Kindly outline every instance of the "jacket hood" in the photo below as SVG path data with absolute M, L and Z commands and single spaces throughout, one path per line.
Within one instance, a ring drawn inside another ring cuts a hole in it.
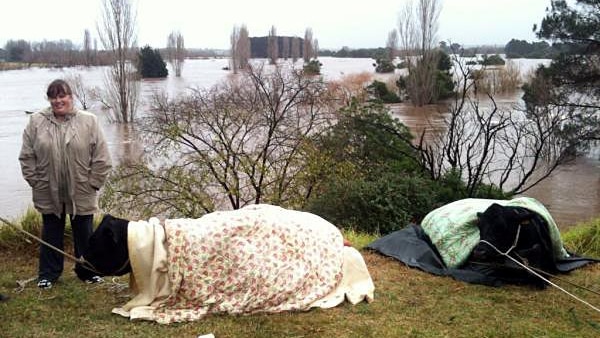
M 57 121 L 53 111 L 51 107 L 47 107 L 43 109 L 42 109 L 39 113 L 47 119 L 51 121 Z M 75 116 L 77 114 L 78 110 L 78 109 L 74 107 L 67 115 L 68 115 L 71 117 Z

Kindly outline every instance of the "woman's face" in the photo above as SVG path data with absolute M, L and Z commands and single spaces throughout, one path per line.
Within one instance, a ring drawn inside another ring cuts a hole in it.
M 71 95 L 61 94 L 53 98 L 49 98 L 51 105 L 52 110 L 56 115 L 63 116 L 72 111 L 73 105 L 73 99 Z

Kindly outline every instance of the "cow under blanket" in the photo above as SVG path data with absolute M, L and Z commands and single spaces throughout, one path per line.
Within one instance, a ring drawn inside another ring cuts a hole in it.
M 445 205 L 432 211 L 425 216 L 421 224 L 422 228 L 438 251 L 446 266 L 450 268 L 456 268 L 465 263 L 473 250 L 480 240 L 480 234 L 477 226 L 478 218 L 478 213 L 482 213 L 494 203 L 504 206 L 521 207 L 539 214 L 545 220 L 552 245 L 552 249 L 555 259 L 563 259 L 569 256 L 563 245 L 559 230 L 549 211 L 537 200 L 527 197 L 520 197 L 509 200 L 477 199 L 473 198 L 459 200 Z
M 127 239 L 132 271 L 131 278 L 137 293 L 130 301 L 112 312 L 135 319 L 144 319 L 164 323 L 197 320 L 210 313 L 248 314 L 262 312 L 270 313 L 291 310 L 307 310 L 313 307 L 333 307 L 348 299 L 352 304 L 373 299 L 374 286 L 362 256 L 355 249 L 344 246 L 340 231 L 329 222 L 313 214 L 285 209 L 269 205 L 253 205 L 237 210 L 210 213 L 198 219 L 167 219 L 162 223 L 156 217 L 146 221 L 129 222 Z

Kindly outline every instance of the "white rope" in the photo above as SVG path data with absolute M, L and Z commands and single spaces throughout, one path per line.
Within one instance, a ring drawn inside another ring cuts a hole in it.
M 22 229 L 6 219 L 0 216 L 0 221 L 1 221 L 8 225 L 12 228 L 24 234 L 29 237 L 34 239 L 40 243 L 58 252 L 64 256 L 71 259 L 76 263 L 80 264 L 82 267 L 99 275 L 103 275 L 103 273 L 99 271 L 89 262 L 85 260 L 83 256 L 79 258 L 69 254 L 62 250 L 56 247 L 36 236 Z M 129 256 L 122 266 L 117 270 L 111 273 L 114 274 L 119 273 L 129 265 Z
M 27 284 L 37 279 L 37 277 L 31 277 L 31 278 L 23 280 L 16 280 L 17 286 L 13 291 L 13 292 L 18 293 L 22 292 L 25 288 Z
M 570 293 L 561 287 L 547 279 L 520 262 L 507 254 L 514 248 L 514 246 L 509 249 L 507 253 L 503 253 L 492 244 L 485 240 L 480 240 L 480 242 L 488 245 L 498 252 L 500 254 L 507 257 L 517 264 L 525 269 L 534 275 L 563 292 L 575 299 L 588 306 L 598 312 L 600 312 L 600 309 L 591 304 L 584 300 Z M 517 240 L 519 234 L 517 232 Z

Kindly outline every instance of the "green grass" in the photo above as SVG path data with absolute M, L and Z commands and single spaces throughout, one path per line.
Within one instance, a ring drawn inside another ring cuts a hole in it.
M 97 287 L 79 282 L 72 271 L 72 263 L 68 261 L 62 277 L 52 290 L 40 291 L 32 281 L 20 292 L 15 291 L 16 281 L 35 277 L 37 265 L 37 244 L 29 244 L 0 249 L 0 292 L 11 297 L 9 301 L 0 303 L 0 337 L 194 337 L 211 332 L 218 338 L 233 337 L 497 337 L 600 337 L 600 314 L 553 288 L 542 290 L 516 286 L 496 288 L 467 284 L 443 277 L 438 277 L 407 267 L 395 260 L 367 251 L 362 252 L 376 287 L 374 303 L 354 305 L 344 304 L 332 309 L 245 316 L 211 315 L 197 322 L 168 325 L 140 321 L 134 322 L 111 313 L 112 308 L 127 302 L 127 290 L 113 291 L 111 281 Z M 561 278 L 594 289 L 600 288 L 600 265 L 593 265 L 575 271 Z M 357 247 L 362 247 L 374 238 L 346 231 L 343 235 Z M 600 305 L 600 297 L 561 283 L 564 287 L 593 304 Z M 4 237 L 5 229 L 0 229 L 0 238 Z M 127 283 L 127 277 L 119 282 Z
M 353 247 L 359 249 L 363 248 L 375 240 L 378 236 L 376 235 L 360 233 L 353 230 L 342 230 L 343 237 L 351 243 Z
M 579 224 L 565 232 L 562 236 L 565 245 L 572 251 L 582 255 L 600 258 L 600 218 Z

